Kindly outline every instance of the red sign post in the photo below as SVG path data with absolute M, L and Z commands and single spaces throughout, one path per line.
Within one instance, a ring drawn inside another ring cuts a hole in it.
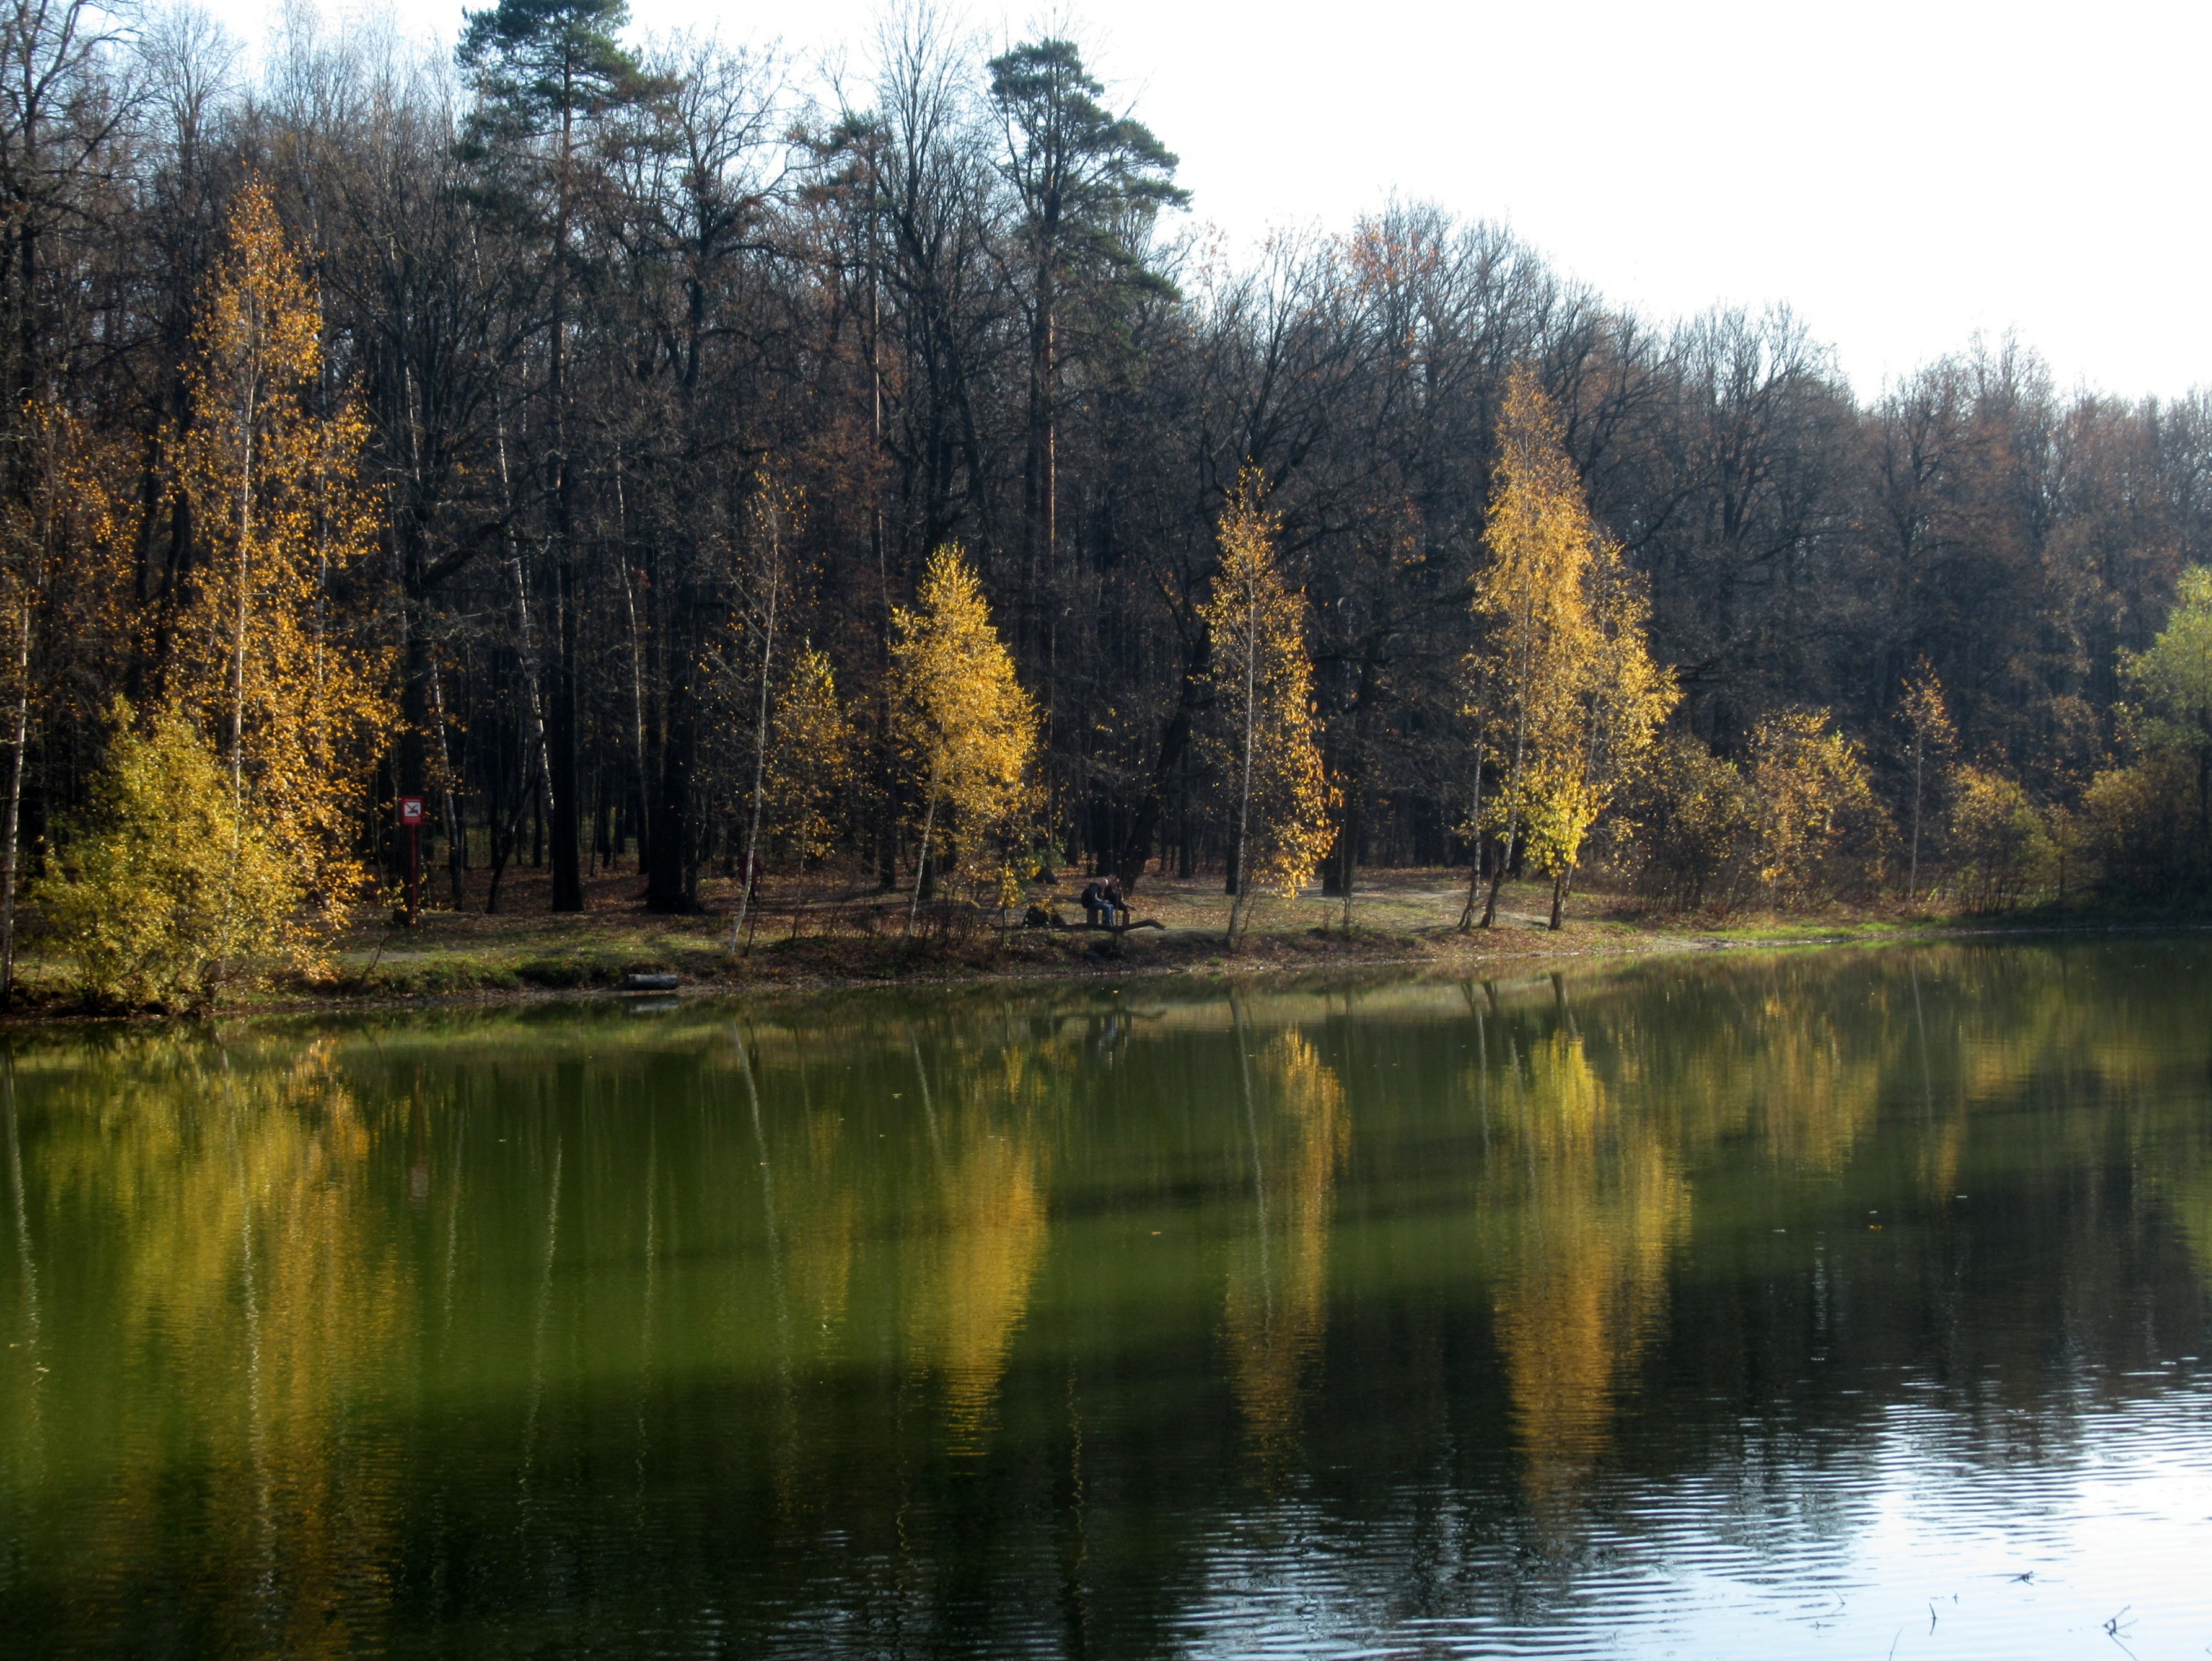
M 425 800 L 419 796 L 400 796 L 397 802 L 398 822 L 407 837 L 408 854 L 407 914 L 409 926 L 413 928 L 417 919 L 419 873 L 419 833 L 425 818 Z

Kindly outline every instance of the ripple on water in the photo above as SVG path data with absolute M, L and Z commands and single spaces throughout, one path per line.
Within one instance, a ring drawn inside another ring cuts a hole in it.
M 1453 1542 L 1453 1519 L 1419 1502 L 1357 1529 L 1308 1505 L 1280 1506 L 1224 1526 L 1207 1543 L 1207 1583 L 1177 1626 L 1190 1654 L 1210 1657 L 1688 1656 L 1761 1661 L 1788 1653 L 2008 1658 L 2069 1653 L 2119 1635 L 2137 1657 L 2203 1653 L 2212 1628 L 2212 1393 L 2198 1388 L 2091 1409 L 2063 1431 L 2064 1450 L 2034 1462 L 1978 1463 L 1975 1417 L 1922 1397 L 1891 1407 L 1873 1443 L 1854 1457 L 1764 1472 L 1756 1496 L 1723 1473 L 1647 1483 L 1617 1476 L 1589 1494 L 1571 1540 L 1534 1550 L 1527 1542 Z M 1443 1585 L 1462 1607 L 1451 1615 L 1407 1611 L 1407 1566 L 1419 1562 L 1424 1582 Z

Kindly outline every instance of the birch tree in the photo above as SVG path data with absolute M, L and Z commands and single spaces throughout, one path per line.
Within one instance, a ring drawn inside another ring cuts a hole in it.
M 998 634 L 976 575 L 961 548 L 947 545 L 932 556 L 912 608 L 893 608 L 890 666 L 894 729 L 898 746 L 919 787 L 922 815 L 908 928 L 917 912 L 934 842 L 942 834 L 954 849 L 953 869 L 976 867 L 994 839 L 1004 855 L 1018 843 L 1033 794 L 1029 775 L 1038 745 L 1040 712 L 1017 679 L 1012 656 Z
M 1779 910 L 1800 904 L 1837 886 L 1830 872 L 1853 827 L 1861 829 L 1867 867 L 1877 859 L 1881 836 L 1866 834 L 1866 827 L 1880 827 L 1882 815 L 1875 800 L 1860 745 L 1836 729 L 1826 709 L 1778 711 L 1760 722 L 1750 743 L 1751 800 L 1756 874 L 1770 901 Z
M 177 477 L 203 545 L 203 565 L 179 611 L 168 693 L 213 739 L 229 776 L 234 843 L 243 846 L 249 821 L 258 819 L 297 872 L 302 891 L 328 908 L 343 899 L 364 875 L 356 852 L 362 784 L 393 727 L 391 649 L 379 636 L 377 607 L 362 604 L 377 524 L 372 499 L 358 478 L 367 427 L 348 396 L 325 414 L 319 301 L 285 235 L 266 188 L 251 182 L 240 192 L 197 318 L 186 378 L 194 419 L 175 446 Z
M 1579 722 L 1570 775 L 1553 790 L 1538 793 L 1541 806 L 1529 841 L 1534 862 L 1553 880 L 1549 928 L 1558 931 L 1586 838 L 1647 764 L 1662 724 L 1680 698 L 1674 675 L 1654 661 L 1649 644 L 1647 585 L 1629 567 L 1620 545 L 1603 537 L 1595 538 L 1585 580 L 1585 598 L 1595 640 L 1574 714 Z
M 784 536 L 798 504 L 796 497 L 763 476 L 752 510 L 757 548 L 755 618 L 761 643 L 752 776 L 744 867 L 727 947 L 734 954 L 738 948 L 757 879 L 770 734 L 771 699 L 778 622 L 785 587 Z
M 36 892 L 53 940 L 72 967 L 71 977 L 82 995 L 128 1007 L 206 1007 L 229 984 L 250 981 L 265 962 L 301 961 L 299 910 L 304 896 L 296 864 L 259 819 L 239 822 L 228 770 L 190 717 L 172 706 L 140 721 L 119 698 L 110 710 L 113 731 L 101 768 L 92 781 L 88 812 L 77 835 Z
M 1483 636 L 1468 665 L 1471 713 L 1480 721 L 1476 768 L 1483 766 L 1482 745 L 1498 745 L 1498 788 L 1476 807 L 1475 832 L 1496 837 L 1498 851 L 1480 925 L 1493 928 L 1498 894 L 1518 849 L 1552 884 L 1550 928 L 1561 928 L 1565 900 L 1588 834 L 1644 756 L 1676 695 L 1672 679 L 1652 661 L 1648 645 L 1648 600 L 1619 546 L 1600 533 L 1592 520 L 1554 407 L 1526 366 L 1513 370 L 1500 423 L 1500 453 L 1484 539 L 1487 557 L 1475 574 L 1473 608 Z M 1461 926 L 1470 926 L 1479 860 Z
M 1498 895 L 1521 842 L 1537 824 L 1553 849 L 1569 840 L 1584 805 L 1557 799 L 1575 777 L 1576 707 L 1600 643 L 1583 589 L 1596 540 L 1572 463 L 1564 447 L 1558 414 L 1530 370 L 1522 366 L 1510 378 L 1499 430 L 1499 453 L 1484 539 L 1486 557 L 1474 575 L 1472 605 L 1482 637 L 1468 662 L 1469 680 L 1481 691 L 1484 702 L 1474 709 L 1497 751 L 1498 782 L 1481 807 L 1477 832 L 1492 837 L 1498 851 L 1480 926 L 1494 927 Z
M 1222 563 L 1200 613 L 1209 632 L 1208 677 L 1214 703 L 1215 728 L 1212 745 L 1233 777 L 1233 898 L 1227 935 L 1234 946 L 1248 928 L 1255 887 L 1291 899 L 1310 881 L 1330 843 L 1332 800 L 1317 742 L 1312 668 L 1305 642 L 1306 602 L 1284 583 L 1276 557 L 1280 520 L 1267 505 L 1267 483 L 1256 468 L 1246 468 L 1218 525 Z
M 1932 773 L 1956 748 L 1956 734 L 1948 714 L 1944 690 L 1932 666 L 1923 657 L 1913 677 L 1905 683 L 1897 716 L 1908 730 L 1907 748 L 1911 768 L 1911 786 L 1907 898 L 1915 900 L 1919 893 L 1918 870 L 1923 812 Z
M 764 793 L 767 828 L 803 868 L 830 855 L 846 818 L 846 806 L 854 782 L 854 728 L 838 696 L 833 667 L 827 654 L 808 642 L 794 657 L 776 701 L 769 735 Z

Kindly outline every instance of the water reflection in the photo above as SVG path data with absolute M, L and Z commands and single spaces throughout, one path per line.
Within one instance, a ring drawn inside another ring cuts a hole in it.
M 1664 1316 L 1668 1260 L 1687 1236 L 1691 1192 L 1669 1151 L 1626 1101 L 1626 1091 L 1599 1076 L 1578 1034 L 1562 1026 L 1522 1048 L 1510 1039 L 1504 1081 L 1513 1099 L 1502 1147 L 1476 1188 L 1515 1432 L 1522 1451 L 1531 1505 L 1553 1527 L 1563 1524 L 1565 1504 L 1607 1451 L 1613 1418 L 1637 1383 L 1638 1362 Z
M 933 1210 L 909 1257 L 908 1342 L 915 1360 L 942 1378 L 948 1445 L 959 1455 L 979 1454 L 992 1406 L 1045 1251 L 1047 1227 L 1041 1156 L 1026 1123 L 988 1088 L 976 1092 L 947 1116 Z
M 1294 1452 L 1300 1397 L 1317 1365 L 1326 1313 L 1328 1244 L 1334 1180 L 1350 1145 L 1342 1084 L 1310 1041 L 1296 1030 L 1278 1035 L 1253 1056 L 1241 1014 L 1236 1024 L 1240 1092 L 1250 1147 L 1252 1227 L 1231 1254 L 1224 1299 L 1231 1386 L 1264 1482 L 1276 1484 Z
M 102 1246 L 97 1308 L 73 1326 L 61 1367 L 72 1400 L 53 1415 L 74 1433 L 96 1421 L 102 1445 L 65 1449 L 63 1471 L 113 1453 L 97 1511 L 80 1521 L 76 1570 L 95 1582 L 126 1580 L 144 1563 L 174 1561 L 210 1599 L 198 1618 L 288 1654 L 338 1653 L 361 1641 L 354 1615 L 388 1601 L 397 1513 L 394 1467 L 376 1439 L 354 1434 L 357 1415 L 383 1409 L 413 1362 L 406 1281 L 370 1185 L 368 1153 L 380 1129 L 333 1064 L 333 1045 L 317 1042 L 233 1068 L 189 1047 L 156 1042 L 130 1044 L 68 1073 L 41 1095 L 43 1110 L 69 1116 L 80 1135 L 36 1142 L 30 1185 L 48 1211 L 86 1217 Z M 36 1295 L 29 1224 L 18 1211 L 24 1293 Z
M 2088 1524 L 2148 1506 L 2181 1548 L 2212 1548 L 2201 1507 L 2154 1498 L 2203 1475 L 2204 1339 L 2212 1290 L 2212 1117 L 2203 941 L 2174 940 L 1747 958 L 1502 986 L 1405 982 L 1198 995 L 1156 987 L 853 998 L 633 1018 L 598 1008 L 28 1041 L 0 1069 L 9 1246 L 0 1256 L 0 1628 L 52 1649 L 502 1654 L 596 1646 L 667 1652 L 1237 1652 L 1273 1642 L 1522 1651 L 1637 1629 L 1701 1653 L 1770 1653 L 1809 1616 L 1765 1587 L 1832 1583 L 1872 1611 L 1929 1540 L 2020 1542 L 2075 1555 L 2064 1583 L 2191 1631 L 2212 1612 L 2188 1575 L 2128 1584 L 2169 1544 L 2100 1560 Z M 2043 1628 L 1990 1605 L 1990 1653 Z M 2133 1459 L 2126 1503 L 2098 1483 Z

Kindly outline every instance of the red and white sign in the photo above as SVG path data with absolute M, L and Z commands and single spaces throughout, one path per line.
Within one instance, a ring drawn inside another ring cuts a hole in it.
M 423 798 L 417 796 L 402 796 L 398 799 L 398 818 L 401 824 L 407 826 L 419 825 L 425 819 L 425 805 Z

